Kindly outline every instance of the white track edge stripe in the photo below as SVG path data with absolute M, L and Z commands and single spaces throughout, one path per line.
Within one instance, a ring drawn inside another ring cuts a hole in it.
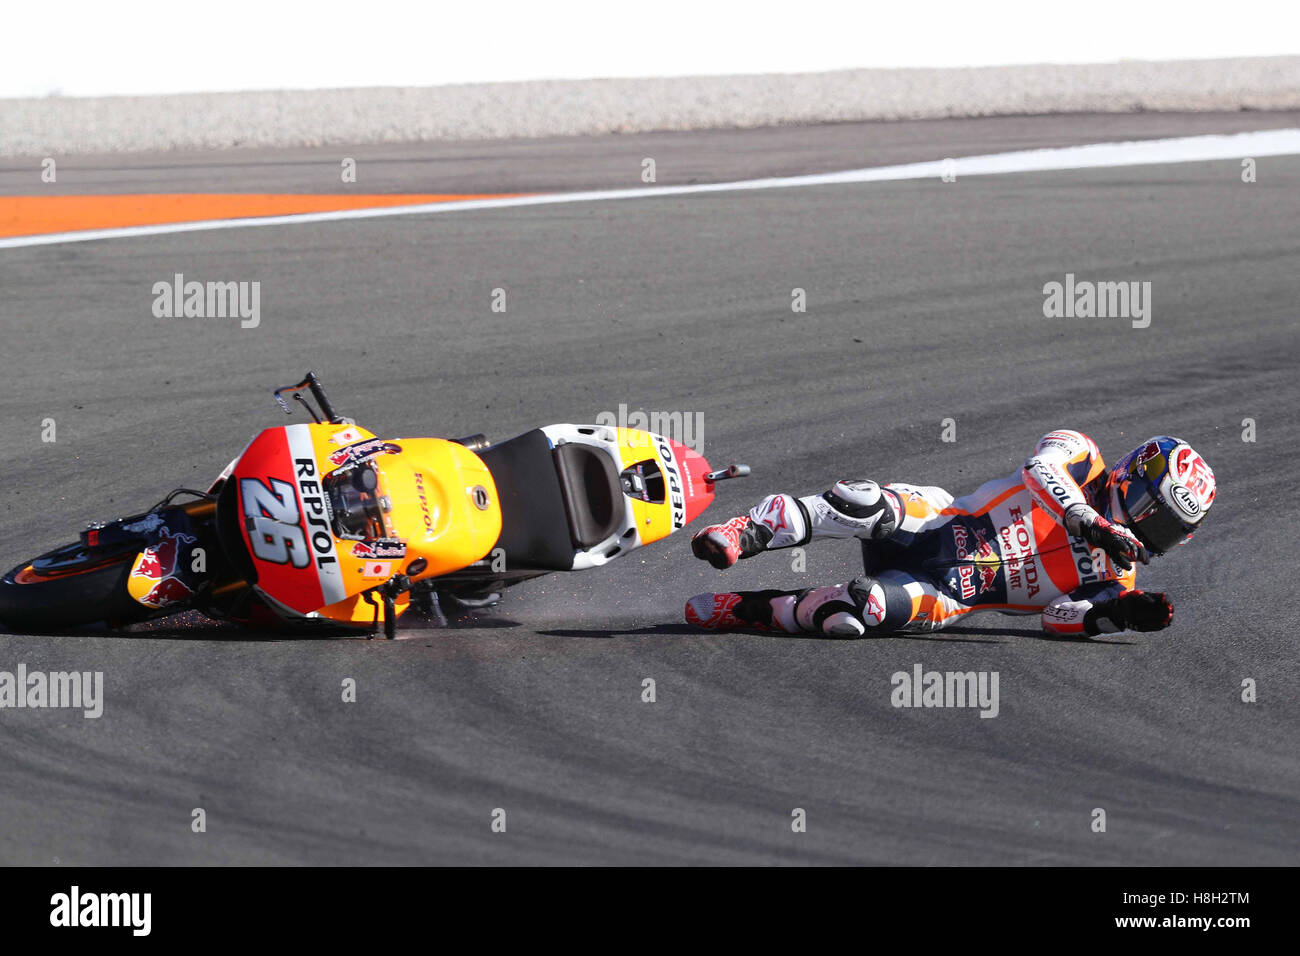
M 0 249 L 211 230 L 314 223 L 475 210 L 632 199 L 649 199 L 693 194 L 933 178 L 949 173 L 955 177 L 1234 159 L 1300 154 L 1300 128 L 1290 128 L 1224 135 L 1210 135 L 1020 151 L 826 173 L 714 183 L 545 194 L 261 217 L 209 220 L 0 238 Z

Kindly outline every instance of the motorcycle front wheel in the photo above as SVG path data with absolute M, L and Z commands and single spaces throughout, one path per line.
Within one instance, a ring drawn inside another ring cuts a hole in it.
M 132 599 L 125 585 L 137 551 L 100 555 L 80 544 L 74 544 L 47 553 L 13 569 L 0 578 L 0 622 L 13 631 L 41 632 L 83 626 L 101 621 L 117 626 L 145 619 L 149 610 Z

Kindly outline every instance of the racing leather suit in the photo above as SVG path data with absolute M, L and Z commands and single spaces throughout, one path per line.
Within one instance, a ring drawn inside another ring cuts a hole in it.
M 1080 528 L 1075 515 L 1104 513 L 1107 470 L 1096 443 L 1080 432 L 1063 430 L 1046 434 L 1018 473 L 986 483 L 972 493 L 956 499 L 941 488 L 867 481 L 840 481 L 824 494 L 797 498 L 787 494 L 769 496 L 748 514 L 765 550 L 803 545 L 816 538 L 861 538 L 867 574 L 844 585 L 789 592 L 771 592 L 772 625 L 788 632 L 825 630 L 828 616 L 848 612 L 865 627 L 865 633 L 940 629 L 980 609 L 1039 616 L 1044 629 L 1051 633 L 1078 635 L 1118 631 L 1126 627 L 1116 599 L 1134 588 L 1136 567 L 1121 568 L 1102 550 L 1066 528 Z

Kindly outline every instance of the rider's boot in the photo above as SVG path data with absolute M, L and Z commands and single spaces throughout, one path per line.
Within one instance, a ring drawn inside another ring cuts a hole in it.
M 791 591 L 771 590 L 699 594 L 689 600 L 685 607 L 685 621 L 703 629 L 720 630 L 753 629 L 795 633 L 819 633 L 827 637 L 850 638 L 864 637 L 868 632 L 886 633 L 896 622 L 887 622 L 886 595 L 879 583 L 868 577 L 860 577 L 843 585 L 817 587 Z
M 798 630 L 791 614 L 782 615 L 776 611 L 778 607 L 788 605 L 791 610 L 800 591 L 761 590 L 724 593 L 704 593 L 691 598 L 685 605 L 685 621 L 703 629 L 718 630 L 748 629 L 785 631 L 792 633 Z M 794 629 L 787 631 L 786 623 Z

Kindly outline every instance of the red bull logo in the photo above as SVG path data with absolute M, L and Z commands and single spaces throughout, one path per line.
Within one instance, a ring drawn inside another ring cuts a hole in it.
M 406 546 L 403 541 L 375 540 L 370 542 L 355 542 L 350 550 L 353 557 L 365 559 L 402 559 L 406 553 Z
M 998 572 L 998 567 L 995 565 L 984 565 L 980 565 L 978 569 L 980 590 L 987 591 L 992 589 L 995 585 Z
M 160 531 L 160 540 L 143 551 L 139 562 L 132 572 L 132 576 L 138 576 L 161 580 L 170 576 L 175 572 L 178 556 L 182 546 L 195 543 L 197 538 L 183 533 L 171 534 L 165 525 Z
M 141 603 L 154 608 L 162 608 L 173 605 L 187 602 L 193 595 L 192 589 L 178 578 L 173 576 L 160 581 L 145 597 L 139 599 Z
M 329 460 L 335 467 L 350 463 L 360 463 L 381 454 L 401 452 L 401 446 L 378 438 L 372 438 L 342 447 L 329 455 Z
M 159 531 L 159 540 L 143 550 L 131 572 L 130 577 L 156 581 L 152 588 L 142 596 L 139 588 L 128 588 L 137 600 L 149 607 L 160 608 L 188 601 L 194 592 L 177 574 L 177 569 L 183 567 L 183 557 L 189 553 L 189 546 L 198 542 L 196 537 L 182 533 L 172 534 L 165 525 Z

